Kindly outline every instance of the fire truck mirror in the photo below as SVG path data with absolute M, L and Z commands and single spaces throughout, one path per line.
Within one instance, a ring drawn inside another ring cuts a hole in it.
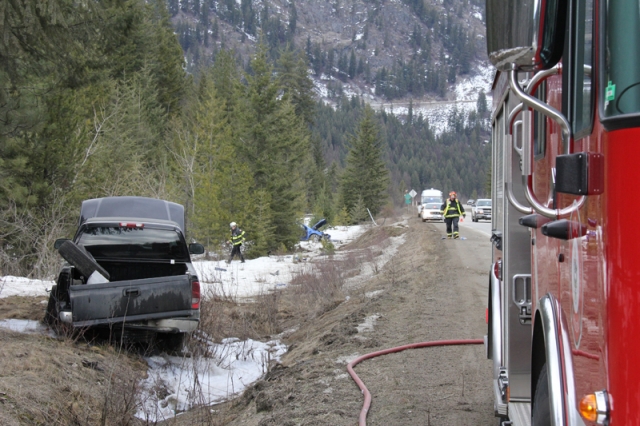
M 486 5 L 487 33 L 487 43 L 488 55 L 493 65 L 500 71 L 508 71 L 515 65 L 516 69 L 527 71 L 536 71 L 550 68 L 560 60 L 564 44 L 565 20 L 568 2 L 561 0 L 542 0 L 524 1 L 502 0 L 487 0 Z M 545 11 L 543 15 L 538 11 Z

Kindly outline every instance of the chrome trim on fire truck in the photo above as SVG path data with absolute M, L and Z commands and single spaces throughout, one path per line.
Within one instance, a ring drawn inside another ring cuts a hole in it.
M 492 265 L 490 276 L 491 277 L 490 290 L 491 304 L 492 308 L 490 313 L 491 317 L 491 347 L 486 349 L 490 351 L 493 362 L 493 376 L 496 380 L 499 375 L 499 369 L 503 366 L 502 351 L 502 329 L 501 306 L 501 291 L 500 287 L 501 283 L 499 278 L 494 275 L 494 265 Z
M 515 209 L 521 213 L 526 214 L 531 214 L 535 211 L 530 207 L 527 207 L 521 204 L 515 197 L 512 190 L 512 182 L 507 178 L 504 183 L 505 193 L 509 202 Z M 506 157 L 505 162 L 507 170 L 505 174 L 506 176 L 511 177 L 512 175 L 512 148 L 515 149 L 515 144 L 513 141 L 513 135 L 508 133 L 507 138 Z
M 608 395 L 605 389 L 594 393 L 596 398 L 596 405 L 597 411 L 596 424 L 601 425 L 608 424 L 609 418 L 609 410 Z
M 526 186 L 525 195 L 526 198 L 536 212 L 548 218 L 555 219 L 568 215 L 580 209 L 584 204 L 586 200 L 586 196 L 582 196 L 572 204 L 562 209 L 551 209 L 542 205 L 538 202 L 531 186 L 531 179 L 528 179 L 529 181 Z
M 517 71 L 513 69 L 508 72 L 510 88 L 519 99 L 525 104 L 531 108 L 552 119 L 561 127 L 562 131 L 563 146 L 565 154 L 571 154 L 570 142 L 571 136 L 570 126 L 566 118 L 559 111 L 536 98 L 532 96 L 521 88 L 517 80 Z M 583 195 L 577 202 L 563 209 L 551 209 L 541 204 L 536 198 L 531 187 L 530 179 L 526 186 L 525 195 L 528 202 L 537 213 L 550 218 L 557 218 L 569 214 L 578 209 L 583 205 L 585 200 Z M 537 76 L 534 77 L 527 87 L 531 90 L 536 86 L 531 83 L 535 81 Z M 530 151 L 529 143 L 525 143 L 524 151 Z M 547 76 L 543 75 L 537 79 L 541 79 Z
M 508 403 L 503 402 L 502 393 L 500 387 L 499 381 L 495 379 L 493 380 L 494 402 L 494 414 L 498 417 L 508 417 Z
M 557 301 L 550 293 L 541 298 L 536 309 L 540 312 L 545 344 L 546 359 L 548 371 L 549 400 L 551 419 L 551 424 L 555 426 L 565 425 L 564 418 L 565 407 L 563 395 L 564 395 L 563 382 L 563 365 L 562 367 L 560 348 L 559 322 L 556 316 Z
M 521 213 L 526 214 L 533 214 L 534 212 L 533 208 L 524 206 L 518 202 L 513 193 L 511 186 L 511 182 L 505 182 L 505 192 L 507 196 L 508 201 L 515 209 Z
M 525 104 L 531 108 L 552 119 L 561 127 L 562 131 L 563 147 L 566 154 L 570 154 L 570 142 L 571 132 L 569 123 L 564 115 L 551 106 L 544 103 L 543 102 L 527 93 L 522 89 L 517 81 L 517 71 L 513 69 L 508 72 L 510 88 L 519 99 Z
M 573 370 L 573 355 L 571 350 L 572 346 L 568 331 L 569 329 L 562 314 L 560 305 L 558 301 L 554 299 L 556 306 L 556 310 L 561 316 L 558 322 L 560 329 L 562 356 L 563 363 L 561 367 L 564 372 L 564 388 L 566 397 L 565 402 L 565 408 L 569 425 L 582 426 L 586 426 L 579 412 L 576 403 L 576 391 Z
M 532 93 L 536 91 L 541 82 L 542 82 L 549 77 L 553 75 L 561 74 L 562 66 L 560 62 L 551 68 L 547 70 L 536 73 L 527 84 L 525 88 L 525 92 L 531 95 Z

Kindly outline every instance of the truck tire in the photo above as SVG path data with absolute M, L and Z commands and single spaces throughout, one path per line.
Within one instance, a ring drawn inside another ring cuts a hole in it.
M 551 417 L 549 401 L 549 395 L 548 372 L 547 364 L 545 362 L 540 372 L 537 383 L 534 400 L 534 404 L 532 408 L 532 426 L 551 426 Z
M 82 247 L 69 240 L 63 243 L 58 250 L 62 257 L 72 265 L 76 267 L 78 270 L 85 278 L 89 278 L 93 272 L 97 271 L 107 279 L 111 278 L 110 277 L 109 273 L 101 266 L 97 263 L 91 254 Z
M 169 354 L 176 353 L 181 353 L 184 346 L 185 339 L 186 333 L 178 332 L 180 333 L 158 333 L 157 338 L 160 344 L 160 348 L 164 350 Z
M 59 316 L 57 300 L 57 285 L 53 285 L 50 292 L 45 314 L 43 322 L 53 328 L 57 327 L 59 320 Z

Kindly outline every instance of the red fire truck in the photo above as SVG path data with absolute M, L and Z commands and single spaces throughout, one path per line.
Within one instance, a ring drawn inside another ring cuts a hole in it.
M 640 306 L 640 195 L 634 192 L 640 185 L 640 1 L 634 0 L 487 0 L 487 42 L 489 58 L 497 70 L 493 86 L 492 143 L 493 261 L 489 279 L 487 354 L 493 362 L 495 412 L 503 425 L 640 425 L 640 315 L 634 309 Z

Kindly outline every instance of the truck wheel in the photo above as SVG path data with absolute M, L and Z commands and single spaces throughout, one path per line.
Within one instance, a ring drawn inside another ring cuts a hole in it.
M 47 306 L 43 322 L 51 327 L 56 328 L 58 324 L 59 320 L 59 314 L 57 302 L 57 285 L 53 285 L 51 289 Z
M 98 264 L 90 253 L 85 249 L 70 241 L 65 241 L 58 250 L 62 257 L 72 265 L 76 267 L 81 274 L 88 278 L 93 272 L 97 271 L 107 279 L 109 279 L 110 275 L 103 267 Z
M 186 333 L 166 333 L 158 334 L 158 339 L 160 343 L 160 348 L 164 350 L 168 353 L 181 353 L 184 346 L 185 339 Z
M 532 408 L 532 426 L 551 426 L 551 417 L 549 401 L 548 369 L 546 362 L 542 368 L 537 382 L 534 400 L 534 404 Z

